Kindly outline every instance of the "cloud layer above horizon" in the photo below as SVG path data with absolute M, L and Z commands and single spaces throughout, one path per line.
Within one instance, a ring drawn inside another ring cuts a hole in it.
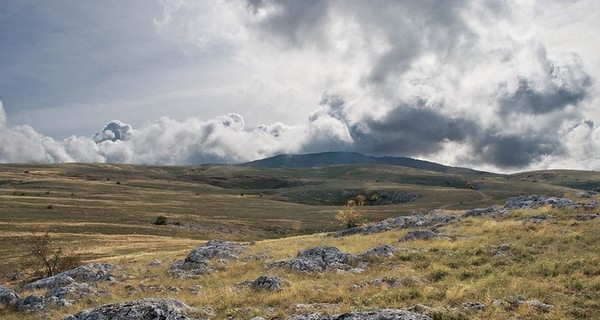
M 594 76 L 600 71 L 600 45 L 586 37 L 592 33 L 600 5 L 593 1 L 566 2 L 560 1 L 354 1 L 235 0 L 207 2 L 163 0 L 151 21 L 153 36 L 147 55 L 173 56 L 173 60 L 149 65 L 156 77 L 174 85 L 157 87 L 155 97 L 150 92 L 154 84 L 144 80 L 144 71 L 133 72 L 132 93 L 144 86 L 143 100 L 134 95 L 103 102 L 91 93 L 92 106 L 84 107 L 86 96 L 77 97 L 79 110 L 97 110 L 93 117 L 104 115 L 94 104 L 123 106 L 110 114 L 114 120 L 86 135 L 72 135 L 60 140 L 40 133 L 29 124 L 11 124 L 11 115 L 22 117 L 26 112 L 6 111 L 0 103 L 0 162 L 106 162 L 160 164 L 189 164 L 248 161 L 284 153 L 303 153 L 341 150 L 376 155 L 409 156 L 455 165 L 497 171 L 555 168 L 600 169 L 599 86 Z M 145 109 L 157 118 L 140 120 L 134 117 Z M 78 122 L 65 114 L 55 116 L 65 123 Z M 564 20 L 567 14 L 576 14 L 571 24 Z M 167 73 L 169 68 L 179 71 L 179 75 Z M 156 101 L 168 104 L 152 108 Z M 194 103 L 196 94 L 204 97 Z

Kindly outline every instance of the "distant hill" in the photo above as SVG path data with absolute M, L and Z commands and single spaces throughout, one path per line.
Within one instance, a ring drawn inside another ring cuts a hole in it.
M 297 168 L 316 167 L 334 165 L 363 164 L 375 164 L 396 166 L 448 173 L 478 173 L 474 170 L 465 168 L 447 166 L 432 162 L 405 157 L 378 157 L 368 156 L 354 152 L 322 152 L 324 153 L 303 154 L 299 155 L 285 154 L 245 163 L 239 166 L 258 168 Z

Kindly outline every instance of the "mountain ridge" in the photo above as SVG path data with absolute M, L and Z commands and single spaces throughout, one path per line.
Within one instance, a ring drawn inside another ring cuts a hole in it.
M 482 173 L 482 171 L 466 168 L 449 166 L 429 161 L 416 159 L 408 157 L 381 156 L 382 157 L 370 156 L 355 152 L 331 151 L 327 152 L 300 154 L 283 154 L 240 164 L 238 166 L 258 168 L 296 168 L 319 167 L 333 165 L 368 164 L 387 165 L 449 173 Z

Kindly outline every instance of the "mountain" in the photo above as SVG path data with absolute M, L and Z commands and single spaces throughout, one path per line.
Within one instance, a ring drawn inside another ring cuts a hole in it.
M 465 168 L 447 166 L 432 162 L 405 157 L 392 157 L 388 156 L 380 157 L 367 156 L 356 152 L 322 152 L 324 153 L 301 154 L 300 155 L 286 154 L 280 155 L 241 164 L 239 166 L 259 168 L 297 168 L 316 167 L 332 165 L 365 164 L 373 164 L 397 166 L 418 169 L 449 173 L 474 173 L 479 172 L 474 170 Z

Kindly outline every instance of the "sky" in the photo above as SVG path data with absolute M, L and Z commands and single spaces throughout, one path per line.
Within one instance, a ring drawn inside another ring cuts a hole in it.
M 562 168 L 600 170 L 600 42 L 596 33 L 600 28 L 600 2 L 595 0 L 447 0 L 300 0 L 111 0 L 89 1 L 59 0 L 2 0 L 0 19 L 0 162 L 97 162 L 184 165 L 206 163 L 237 163 L 281 154 L 332 151 L 353 151 L 375 156 L 406 156 L 450 165 L 499 172 Z

